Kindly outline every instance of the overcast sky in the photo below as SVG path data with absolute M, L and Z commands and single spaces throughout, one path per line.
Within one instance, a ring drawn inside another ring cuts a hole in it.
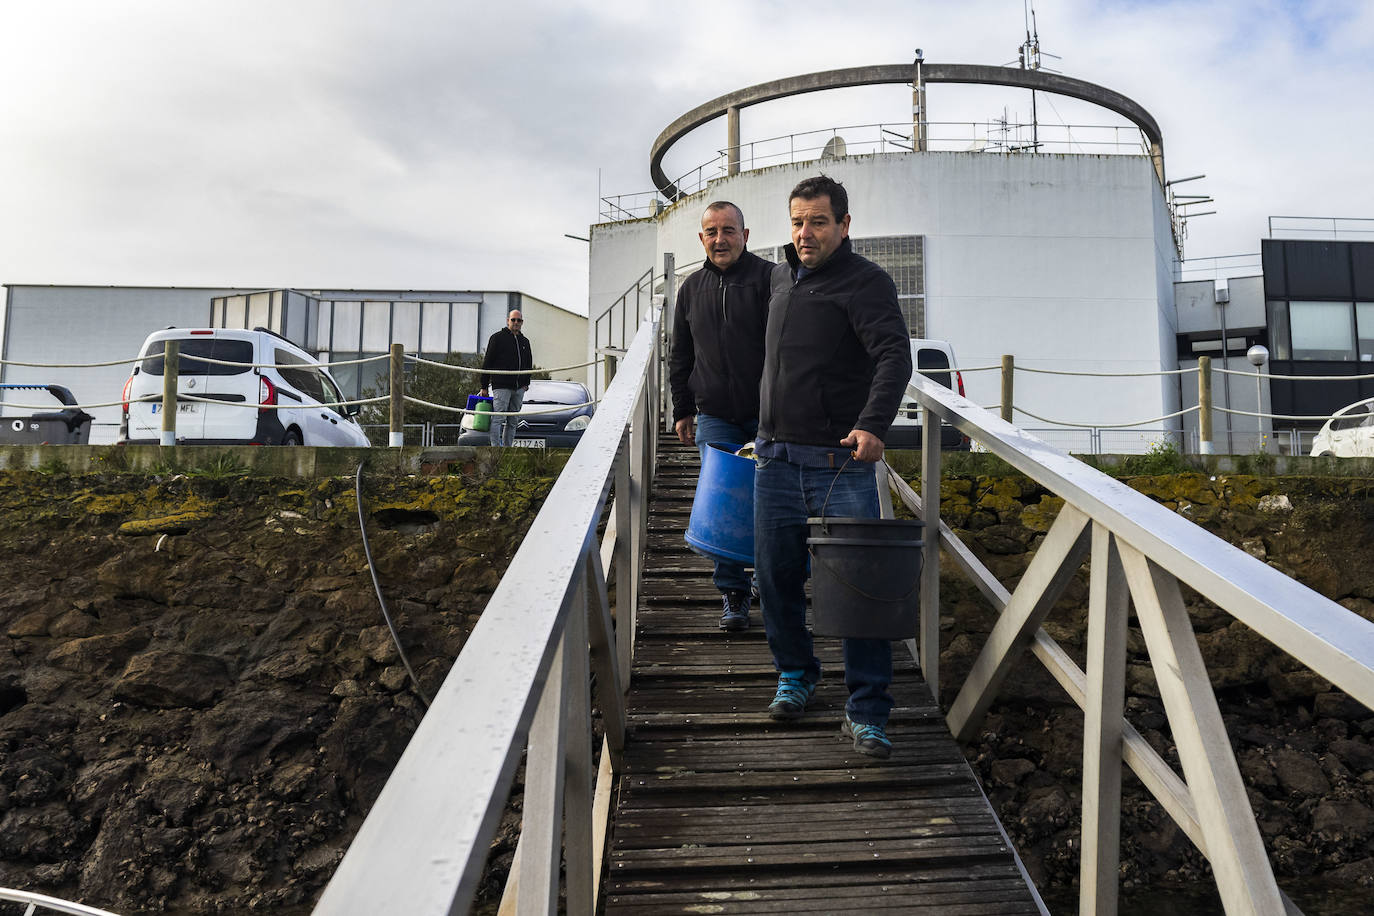
M 1000 64 L 1014 60 L 1025 31 L 1024 0 L 679 3 L 612 0 L 477 3 L 428 0 L 0 0 L 0 282 L 71 284 L 517 289 L 585 313 L 587 246 L 563 234 L 584 235 L 598 215 L 597 196 L 650 190 L 646 155 L 656 134 L 688 109 L 732 90 L 792 75 L 849 66 L 910 62 L 917 46 L 930 62 Z M 1256 252 L 1269 215 L 1374 217 L 1374 116 L 1374 3 L 1369 0 L 1036 0 L 1037 24 L 1046 65 L 1128 95 L 1150 111 L 1162 127 L 1170 176 L 1208 175 L 1187 189 L 1215 196 L 1217 214 L 1192 220 L 1185 249 L 1189 258 Z M 745 141 L 792 131 L 909 119 L 910 90 L 891 87 L 823 93 L 743 112 Z M 929 101 L 933 120 L 980 120 L 1029 113 L 1029 93 L 932 86 Z M 725 144 L 720 121 L 687 138 L 667 160 L 669 174 L 687 172 Z M 1039 106 L 1042 123 L 1118 123 L 1118 118 L 1061 100 Z

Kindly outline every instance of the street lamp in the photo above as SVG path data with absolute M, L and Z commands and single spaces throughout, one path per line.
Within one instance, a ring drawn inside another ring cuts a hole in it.
M 1256 344 L 1247 350 L 1247 358 L 1256 368 L 1257 414 L 1261 415 L 1256 418 L 1259 435 L 1260 451 L 1267 451 L 1264 447 L 1263 431 L 1262 386 L 1261 382 L 1262 368 L 1269 358 L 1269 351 L 1262 345 Z

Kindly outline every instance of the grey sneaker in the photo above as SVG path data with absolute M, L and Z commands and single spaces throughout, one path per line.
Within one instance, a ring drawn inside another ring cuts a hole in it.
M 892 747 L 883 727 L 853 722 L 846 713 L 841 729 L 841 737 L 852 738 L 854 749 L 862 754 L 884 760 L 890 756 Z
M 803 715 L 806 706 L 816 690 L 816 683 L 805 680 L 804 671 L 781 671 L 775 696 L 769 707 L 769 714 L 773 719 L 788 720 L 798 719 Z
M 719 625 L 720 629 L 727 631 L 740 631 L 747 630 L 750 625 L 749 617 L 750 605 L 748 592 L 731 590 L 722 593 L 723 611 Z

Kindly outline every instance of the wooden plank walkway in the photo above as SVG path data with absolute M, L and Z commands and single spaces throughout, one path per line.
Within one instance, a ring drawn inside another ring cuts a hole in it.
M 663 439 L 652 506 L 633 683 L 628 699 L 630 733 L 614 818 L 605 909 L 606 914 L 918 912 L 948 914 L 1032 914 L 1040 912 L 972 775 L 908 652 L 894 645 L 897 668 L 893 692 L 897 702 L 888 730 L 894 746 L 891 759 L 879 762 L 856 753 L 838 733 L 846 695 L 839 640 L 818 640 L 824 679 L 803 720 L 777 723 L 765 713 L 777 682 L 756 607 L 749 631 L 729 635 L 719 630 L 720 598 L 710 582 L 710 563 L 690 552 L 683 541 L 697 474 L 697 452 Z

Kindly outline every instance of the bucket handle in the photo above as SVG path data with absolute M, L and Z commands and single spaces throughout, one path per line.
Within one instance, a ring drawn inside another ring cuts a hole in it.
M 862 589 L 839 574 L 835 567 L 817 555 L 813 549 L 808 548 L 808 553 L 812 561 L 826 568 L 834 579 L 867 600 L 883 603 L 893 603 L 907 600 L 919 587 L 921 579 L 919 569 L 911 587 L 902 595 L 895 597 L 885 597 L 871 594 Z
M 854 454 L 851 450 L 850 455 L 844 462 L 836 472 L 828 489 L 825 496 L 820 514 L 821 520 L 821 529 L 823 533 L 829 534 L 829 529 L 826 523 L 826 510 L 833 488 L 839 477 L 847 466 L 854 458 Z
M 851 451 L 850 455 L 840 467 L 837 471 L 827 491 L 820 514 L 821 522 L 821 529 L 825 534 L 829 535 L 829 529 L 826 523 L 826 509 L 834 486 L 841 474 L 847 466 L 854 458 L 855 453 Z M 890 464 L 889 466 L 884 458 L 883 463 L 888 469 L 889 473 L 893 473 Z

